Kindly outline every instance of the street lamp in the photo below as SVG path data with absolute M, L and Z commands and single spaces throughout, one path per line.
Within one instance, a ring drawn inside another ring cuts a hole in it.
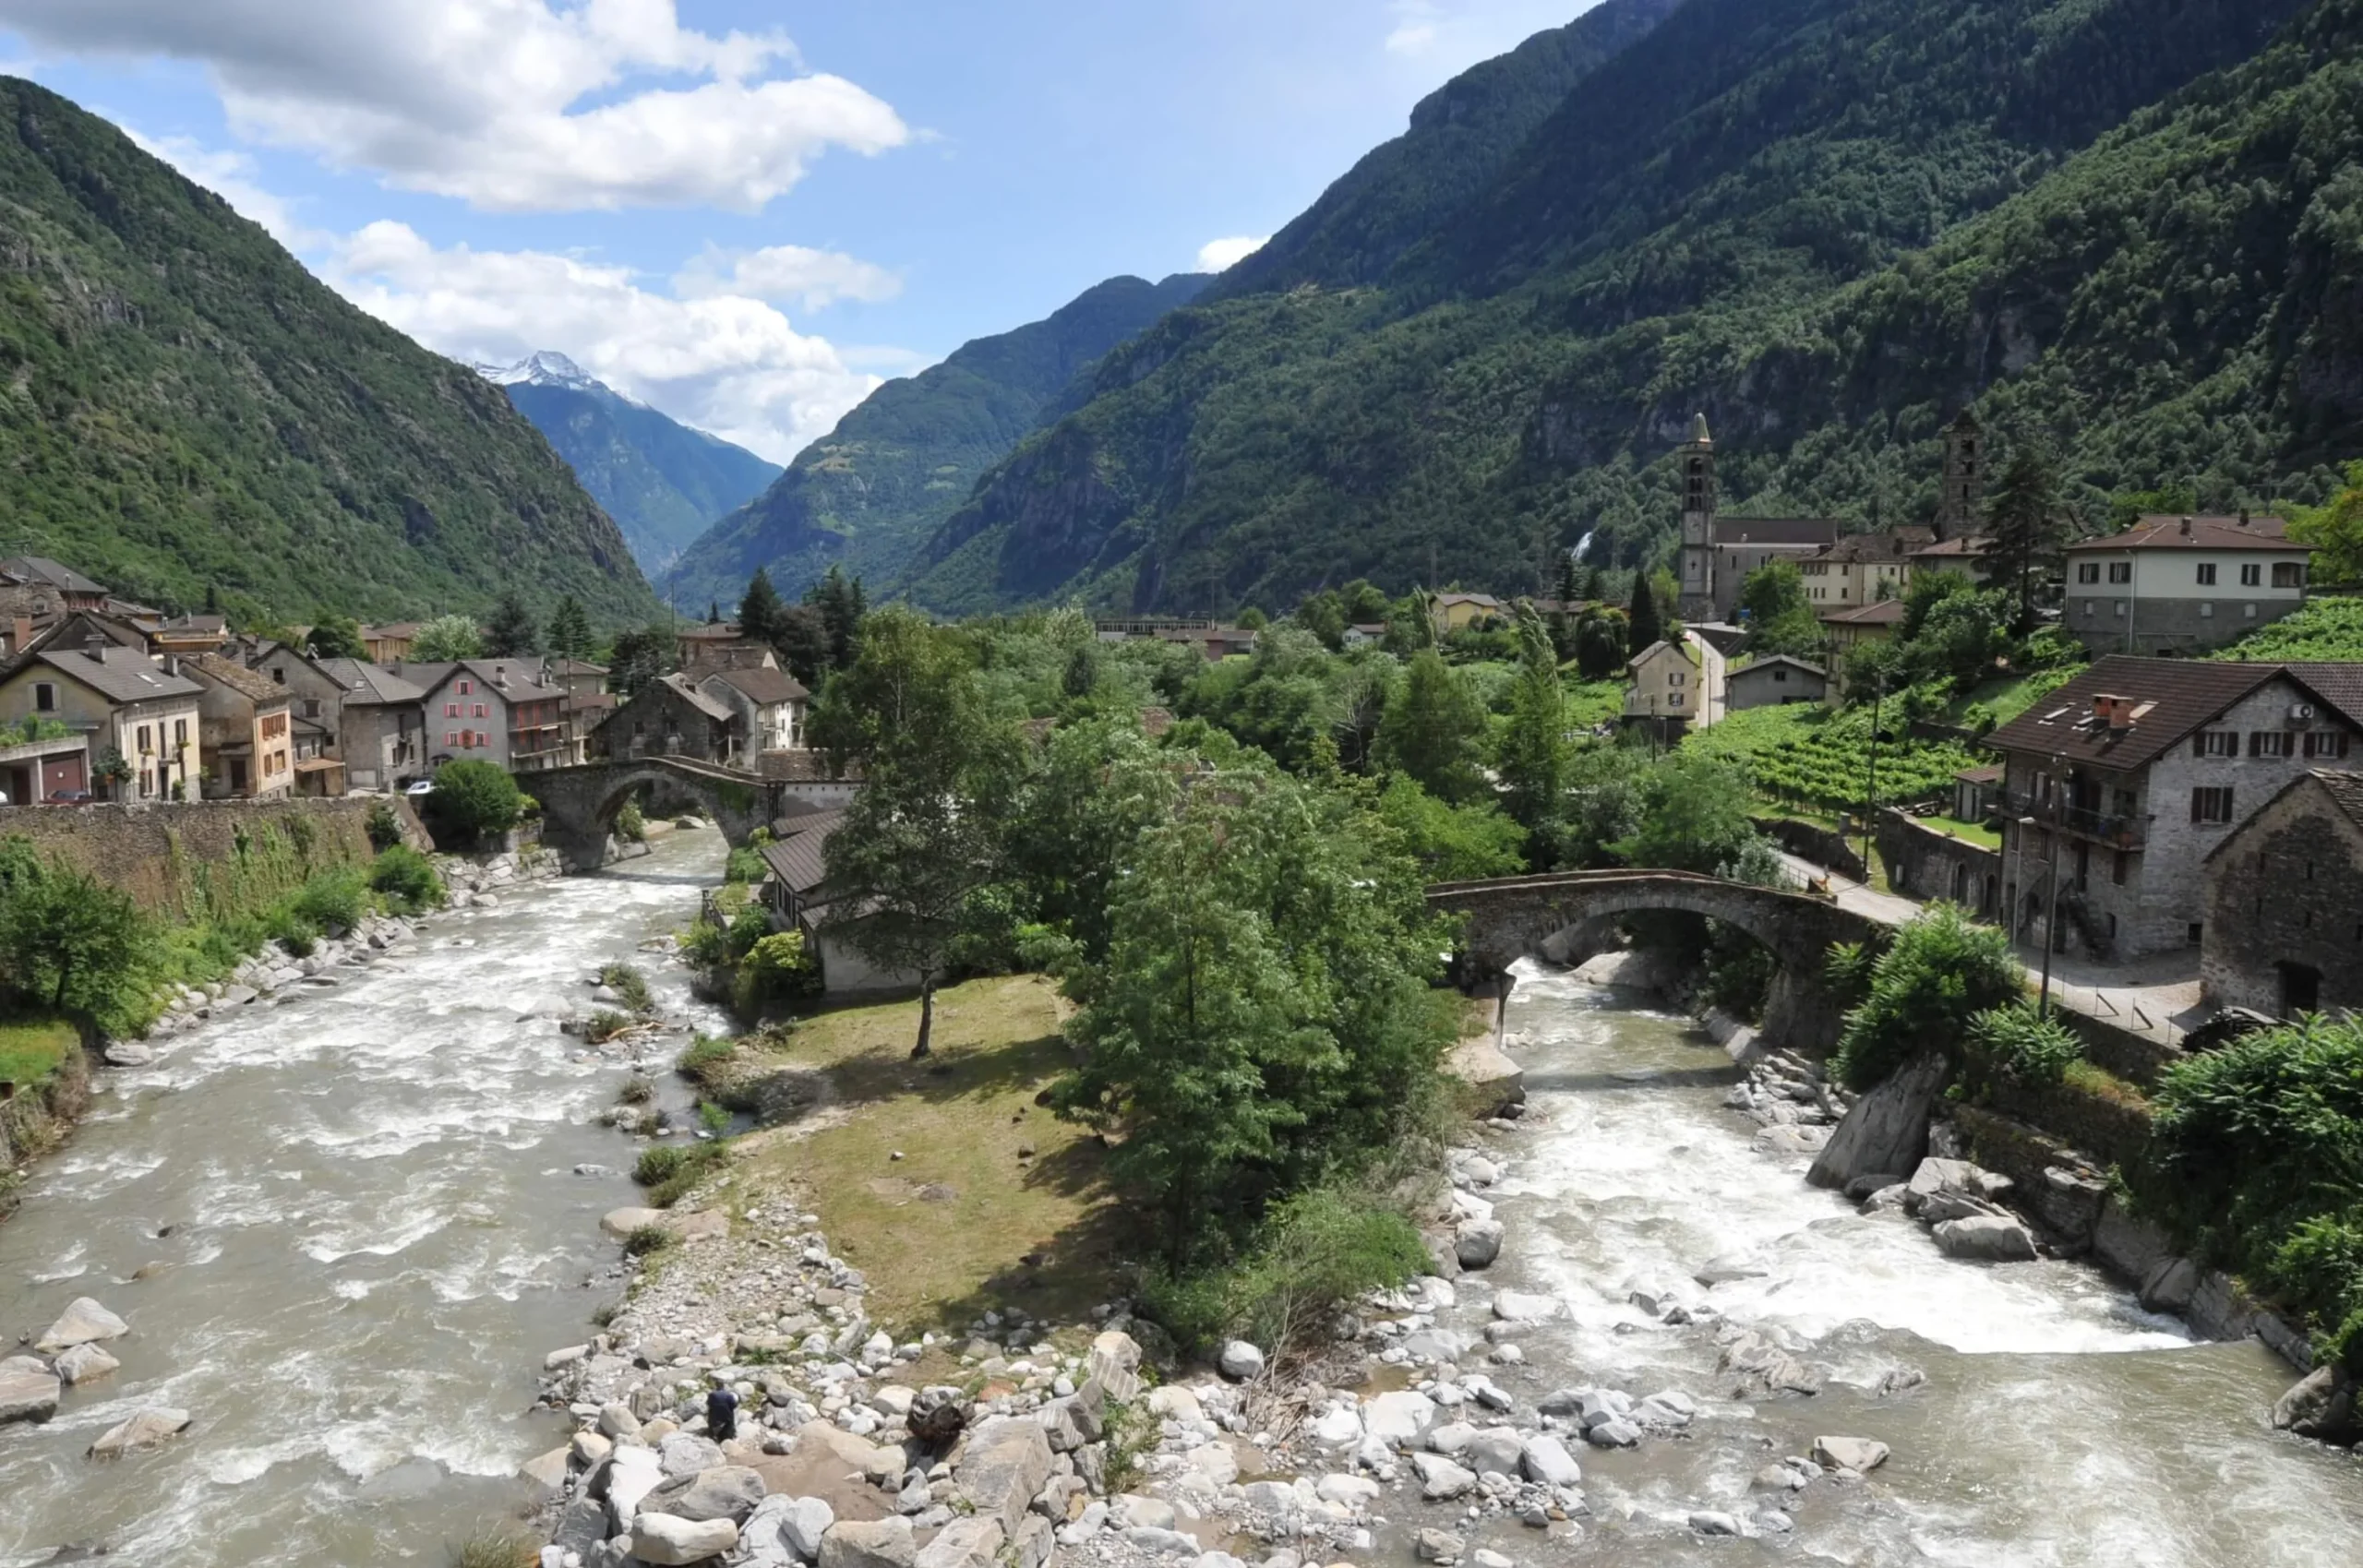
M 2066 781 L 2066 759 L 2062 756 L 2053 757 L 2049 795 L 2050 828 L 2048 838 L 2048 882 L 2046 916 L 2043 935 L 2043 955 L 2038 1011 L 2039 1018 L 2047 1020 L 2053 952 L 2057 942 L 2061 841 L 2060 827 L 2064 817 L 2060 791 Z

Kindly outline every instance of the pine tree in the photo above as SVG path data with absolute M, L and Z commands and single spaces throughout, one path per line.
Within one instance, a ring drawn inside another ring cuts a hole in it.
M 2045 449 L 2031 442 L 2014 452 L 1989 498 L 1986 518 L 1987 550 L 1981 564 L 1986 585 L 2010 590 L 2017 603 L 2014 634 L 2023 638 L 2034 628 L 2034 597 L 2050 558 L 2066 533 L 2066 518 L 2058 473 Z
M 757 567 L 738 607 L 738 622 L 742 637 L 769 643 L 775 641 L 782 628 L 786 606 L 774 586 L 765 567 Z
M 1634 575 L 1632 594 L 1628 609 L 1628 628 L 1627 643 L 1630 655 L 1637 655 L 1664 638 L 1662 619 L 1646 569 L 1637 569 Z
M 1572 551 L 1563 551 L 1561 555 L 1556 594 L 1564 611 L 1583 598 L 1581 581 L 1582 574 Z
M 579 660 L 587 658 L 594 645 L 594 638 L 584 607 L 575 596 L 569 594 L 561 599 L 551 619 L 547 637 L 548 652 L 562 657 Z
M 1433 649 L 1421 651 L 1410 659 L 1402 684 L 1389 696 L 1378 731 L 1378 747 L 1387 766 L 1414 779 L 1431 795 L 1456 805 L 1473 800 L 1488 792 L 1476 746 L 1489 728 L 1485 703 L 1464 676 Z
M 514 590 L 502 592 L 485 628 L 484 644 L 486 655 L 497 657 L 520 657 L 539 652 L 539 630 L 531 613 Z
M 848 580 L 838 566 L 832 565 L 823 578 L 808 591 L 805 602 L 819 612 L 828 638 L 830 667 L 841 670 L 851 666 L 856 655 L 856 644 L 865 610 L 862 585 L 858 579 Z

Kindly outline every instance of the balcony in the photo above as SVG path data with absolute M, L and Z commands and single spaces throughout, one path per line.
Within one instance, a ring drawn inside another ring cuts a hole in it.
M 2117 815 L 2084 807 L 2059 808 L 2022 793 L 2011 792 L 2002 798 L 2002 808 L 2011 820 L 2032 818 L 2038 826 L 2100 842 L 2118 849 L 2138 849 L 2146 843 L 2147 818 L 2137 815 Z

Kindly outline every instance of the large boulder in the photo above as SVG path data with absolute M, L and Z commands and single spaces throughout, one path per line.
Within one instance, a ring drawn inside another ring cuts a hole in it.
M 159 1407 L 141 1411 L 108 1430 L 90 1447 L 90 1457 L 109 1458 L 159 1445 L 184 1431 L 192 1420 L 186 1410 Z
M 1505 1237 L 1505 1228 L 1502 1222 L 1490 1218 L 1464 1220 L 1455 1230 L 1454 1256 L 1463 1269 L 1481 1270 L 1491 1265 L 1499 1255 Z
M 1578 1465 L 1557 1436 L 1547 1433 L 1539 1433 L 1527 1438 L 1522 1447 L 1521 1466 L 1527 1478 L 1538 1483 L 1559 1487 L 1573 1487 L 1580 1483 L 1581 1474 Z
M 1142 1359 L 1141 1347 L 1131 1336 L 1118 1330 L 1104 1331 L 1094 1338 L 1086 1359 L 1089 1376 L 1099 1382 L 1108 1397 L 1127 1404 L 1139 1394 L 1138 1369 Z
M 1411 1465 L 1419 1479 L 1422 1496 L 1433 1502 L 1459 1497 L 1472 1489 L 1478 1480 L 1476 1474 L 1440 1454 L 1421 1452 L 1411 1456 Z
M 35 1347 L 41 1353 L 54 1355 L 77 1345 L 117 1339 L 130 1332 L 127 1324 L 91 1298 L 76 1299 L 41 1337 Z
M 1053 1469 L 1053 1457 L 1045 1430 L 1038 1422 L 1014 1416 L 986 1420 L 971 1432 L 966 1454 L 954 1477 L 960 1490 L 978 1516 L 999 1517 L 1005 1535 L 1014 1533 Z
M 642 1562 L 672 1568 L 701 1562 L 737 1548 L 738 1538 L 738 1526 L 728 1519 L 691 1520 L 662 1513 L 648 1512 L 638 1515 L 630 1533 L 630 1556 Z
M 678 1517 L 700 1522 L 723 1518 L 743 1525 L 766 1496 L 766 1485 L 759 1472 L 741 1466 L 720 1466 L 700 1472 L 678 1495 L 666 1498 L 662 1511 Z
M 1419 1443 L 1436 1422 L 1437 1411 L 1434 1402 L 1417 1391 L 1404 1390 L 1382 1394 L 1364 1406 L 1363 1419 L 1367 1436 L 1393 1447 L 1406 1447 Z
M 56 1358 L 54 1371 L 61 1381 L 70 1386 L 101 1378 L 120 1369 L 121 1362 L 95 1344 L 84 1343 L 71 1347 Z
M 617 1534 L 629 1531 L 642 1502 L 665 1480 L 661 1463 L 654 1450 L 642 1446 L 618 1447 L 612 1454 L 606 1474 L 606 1496 L 611 1522 Z
M 1937 1223 L 1933 1233 L 1938 1247 L 1952 1258 L 1996 1263 L 2031 1261 L 2037 1255 L 2033 1238 L 2022 1224 L 2001 1216 L 1981 1215 Z
M 977 1516 L 954 1520 L 916 1554 L 914 1568 L 992 1568 L 1007 1537 L 998 1517 Z
M 56 1413 L 62 1390 L 60 1380 L 45 1365 L 30 1358 L 12 1358 L 8 1363 L 0 1363 L 0 1425 L 22 1421 L 45 1422 Z
M 820 1568 L 915 1568 L 917 1549 L 910 1521 L 899 1515 L 870 1522 L 840 1520 L 824 1533 L 818 1560 Z
M 1813 1442 L 1811 1455 L 1816 1462 L 1828 1468 L 1866 1473 L 1887 1462 L 1890 1453 L 1889 1445 L 1876 1440 L 1841 1436 L 1818 1436 Z
M 1949 1071 L 1943 1055 L 1930 1051 L 1913 1059 L 1854 1103 L 1811 1166 L 1806 1179 L 1818 1187 L 1842 1188 L 1859 1177 L 1876 1173 L 1915 1170 L 1926 1153 L 1930 1119 Z
M 1517 1062 L 1498 1047 L 1489 1036 L 1478 1036 L 1461 1041 L 1448 1055 L 1445 1071 L 1466 1086 L 1469 1107 L 1479 1118 L 1493 1117 L 1508 1107 L 1522 1105 L 1526 1097 L 1522 1071 Z
M 1246 1340 L 1231 1340 L 1223 1347 L 1217 1361 L 1217 1369 L 1225 1378 L 1238 1382 L 1247 1381 L 1260 1375 L 1265 1369 L 1265 1359 L 1263 1350 Z
M 2363 1408 L 2359 1408 L 2357 1382 L 2335 1364 L 2324 1364 L 2289 1389 L 2276 1403 L 2271 1415 L 2273 1428 L 2337 1446 L 2354 1446 L 2363 1440 Z

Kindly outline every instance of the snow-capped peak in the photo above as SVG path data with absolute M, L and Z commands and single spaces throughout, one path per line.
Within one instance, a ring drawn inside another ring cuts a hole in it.
M 513 365 L 506 366 L 480 365 L 475 368 L 487 379 L 500 386 L 525 384 L 560 386 L 582 390 L 603 389 L 602 384 L 583 372 L 569 356 L 553 351 L 537 351 Z

